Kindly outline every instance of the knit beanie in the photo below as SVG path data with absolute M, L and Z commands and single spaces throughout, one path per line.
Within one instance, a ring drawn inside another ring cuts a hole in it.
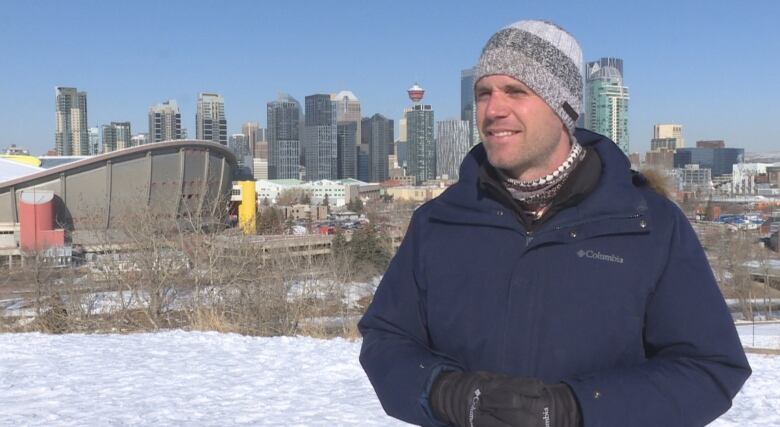
M 576 122 L 582 110 L 583 77 L 582 52 L 576 40 L 567 32 L 556 25 L 546 21 L 526 20 L 514 23 L 496 32 L 485 45 L 475 72 L 475 83 L 485 76 L 501 74 L 509 76 L 521 81 L 543 99 L 560 118 L 572 136 Z

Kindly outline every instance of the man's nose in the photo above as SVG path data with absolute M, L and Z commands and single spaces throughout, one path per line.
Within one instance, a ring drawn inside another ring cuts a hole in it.
M 506 97 L 500 93 L 494 93 L 489 97 L 485 106 L 485 110 L 486 116 L 490 118 L 507 116 L 508 112 L 508 105 Z

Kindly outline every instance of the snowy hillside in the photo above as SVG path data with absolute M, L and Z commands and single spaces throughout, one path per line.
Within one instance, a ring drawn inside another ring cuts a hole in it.
M 0 426 L 93 426 L 120 425 L 145 426 L 383 426 L 406 425 L 385 416 L 358 362 L 359 342 L 305 338 L 259 338 L 228 334 L 174 331 L 161 333 L 126 335 L 74 335 L 0 334 Z M 712 426 L 780 426 L 780 357 L 750 355 L 754 374 L 736 400 L 732 409 Z

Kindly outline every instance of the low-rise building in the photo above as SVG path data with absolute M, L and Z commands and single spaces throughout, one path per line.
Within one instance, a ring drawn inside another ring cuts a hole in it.
M 297 204 L 290 206 L 278 206 L 282 210 L 283 218 L 286 219 L 298 220 L 321 221 L 327 219 L 329 214 L 329 210 L 328 206 L 316 205 Z
M 315 205 L 322 204 L 327 200 L 327 204 L 334 207 L 344 206 L 351 200 L 358 198 L 365 200 L 380 198 L 380 185 L 376 183 L 369 183 L 349 178 L 340 180 L 323 180 L 307 182 L 293 179 L 271 180 L 256 180 L 256 191 L 258 203 L 267 199 L 270 204 L 276 204 L 278 196 L 287 190 L 300 191 L 308 195 L 311 203 Z
M 436 186 L 397 186 L 395 187 L 388 187 L 384 190 L 387 195 L 392 196 L 394 200 L 401 200 L 423 202 L 433 199 L 443 193 L 446 189 L 446 187 Z

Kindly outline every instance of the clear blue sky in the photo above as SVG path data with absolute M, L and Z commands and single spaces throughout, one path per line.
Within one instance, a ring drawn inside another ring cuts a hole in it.
M 630 151 L 647 151 L 654 123 L 682 123 L 687 146 L 700 139 L 725 139 L 728 146 L 745 148 L 748 152 L 780 150 L 780 2 L 772 0 L 752 1 L 537 1 L 291 1 L 42 1 L 4 0 L 0 12 L 0 149 L 14 143 L 40 155 L 54 145 L 54 87 L 73 86 L 88 93 L 89 126 L 116 121 L 131 121 L 133 133 L 148 132 L 147 113 L 150 106 L 170 98 L 178 100 L 189 136 L 195 137 L 194 116 L 198 92 L 211 91 L 224 95 L 229 134 L 238 132 L 243 121 L 266 123 L 265 105 L 283 91 L 303 102 L 305 95 L 350 90 L 361 100 L 364 117 L 378 112 L 397 121 L 408 102 L 405 90 L 416 81 L 426 89 L 426 102 L 434 106 L 437 120 L 460 117 L 459 71 L 476 63 L 482 46 L 495 30 L 521 19 L 548 19 L 564 27 L 580 41 L 586 62 L 608 55 L 623 58 L 625 81 L 630 91 Z

